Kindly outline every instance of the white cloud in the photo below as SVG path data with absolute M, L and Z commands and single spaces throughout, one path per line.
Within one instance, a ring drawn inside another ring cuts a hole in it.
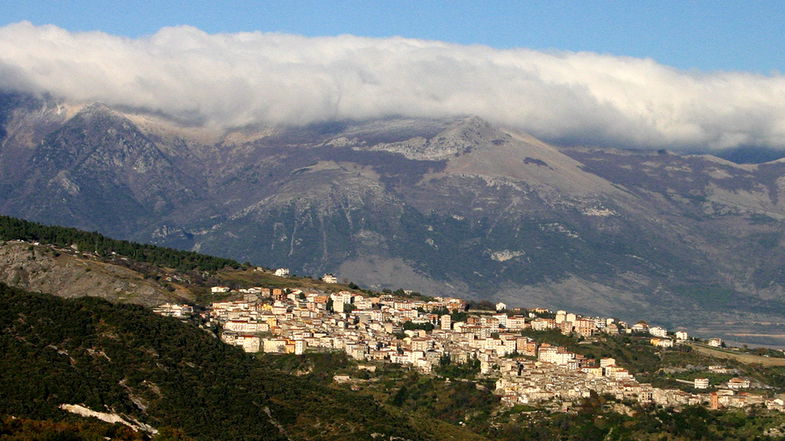
M 506 50 L 400 38 L 377 39 L 349 36 L 311 38 L 273 33 L 208 34 L 189 26 L 166 28 L 149 37 L 129 39 L 98 32 L 73 33 L 54 26 L 35 26 L 25 22 L 0 28 L 0 87 L 39 93 L 48 92 L 69 100 L 129 106 L 160 112 L 178 119 L 219 127 L 255 124 L 296 125 L 336 119 L 364 119 L 395 115 L 436 117 L 473 114 L 498 124 L 524 130 L 548 140 L 647 148 L 711 147 L 716 148 L 751 145 L 785 148 L 785 77 L 728 72 L 710 73 L 680 71 L 649 60 L 587 53 L 545 52 L 523 49 Z

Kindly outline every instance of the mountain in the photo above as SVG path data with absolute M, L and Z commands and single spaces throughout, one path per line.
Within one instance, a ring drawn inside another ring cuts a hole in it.
M 744 146 L 717 152 L 717 156 L 736 163 L 745 164 L 753 164 L 774 161 L 785 157 L 785 152 L 777 149 L 762 147 L 754 147 Z
M 741 165 L 712 156 L 584 147 L 561 148 L 473 117 L 438 120 L 399 118 L 355 122 L 341 121 L 294 128 L 244 127 L 226 131 L 184 126 L 155 114 L 94 104 L 79 106 L 42 98 L 6 94 L 0 97 L 0 171 L 0 213 L 94 230 L 111 236 L 218 255 L 271 267 L 284 266 L 299 274 L 318 275 L 328 271 L 373 288 L 404 287 L 428 293 L 503 300 L 509 304 L 536 305 L 631 318 L 645 315 L 660 324 L 706 334 L 731 328 L 730 340 L 785 344 L 776 326 L 785 316 L 785 273 L 782 244 L 785 203 L 781 195 L 785 161 Z

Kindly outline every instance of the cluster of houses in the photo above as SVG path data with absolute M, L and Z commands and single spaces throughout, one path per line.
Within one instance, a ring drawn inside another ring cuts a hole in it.
M 179 304 L 174 304 L 166 303 L 153 308 L 153 312 L 164 316 L 177 318 L 184 319 L 191 317 L 194 313 L 193 307 L 189 305 Z
M 557 330 L 564 334 L 575 334 L 589 338 L 596 334 L 649 333 L 652 346 L 670 347 L 689 338 L 686 332 L 678 331 L 673 335 L 663 328 L 648 326 L 644 321 L 632 325 L 609 318 L 586 317 L 564 311 L 507 309 L 505 304 L 496 304 L 497 311 L 465 314 L 466 302 L 459 298 L 410 299 L 391 295 L 365 296 L 347 291 L 328 293 L 316 290 L 255 287 L 236 291 L 236 300 L 214 302 L 202 316 L 206 321 L 220 327 L 222 342 L 239 346 L 248 352 L 303 354 L 307 351 L 340 350 L 359 361 L 375 361 L 409 365 L 428 374 L 447 360 L 452 363 L 479 362 L 480 374 L 489 378 L 497 378 L 495 391 L 506 405 L 559 403 L 562 407 L 579 401 L 593 392 L 612 395 L 619 399 L 670 406 L 703 404 L 714 407 L 736 407 L 758 404 L 780 409 L 785 408 L 785 403 L 742 392 L 751 385 L 748 380 L 737 378 L 728 383 L 726 388 L 712 393 L 691 393 L 679 390 L 656 388 L 638 381 L 612 358 L 590 359 L 561 347 L 538 342 L 521 334 L 523 330 Z M 175 305 L 163 305 L 156 310 L 163 315 L 182 316 Z M 695 379 L 695 389 L 709 388 L 708 379 Z M 213 292 L 229 292 L 228 287 L 214 287 Z

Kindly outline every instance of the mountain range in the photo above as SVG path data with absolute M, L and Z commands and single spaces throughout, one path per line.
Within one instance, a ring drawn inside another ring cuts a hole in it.
M 499 300 L 516 305 L 541 306 L 629 318 L 649 317 L 660 324 L 706 334 L 725 330 L 732 340 L 785 345 L 785 271 L 782 244 L 785 214 L 785 160 L 739 165 L 712 155 L 590 147 L 558 147 L 511 129 L 492 125 L 476 117 L 441 119 L 386 118 L 381 120 L 328 122 L 301 127 L 242 127 L 227 131 L 183 124 L 150 111 L 63 102 L 53 98 L 7 93 L 0 95 L 0 214 L 97 231 L 114 237 L 203 252 L 270 267 L 289 267 L 295 274 L 314 275 L 329 272 L 372 288 L 407 288 L 430 294 Z

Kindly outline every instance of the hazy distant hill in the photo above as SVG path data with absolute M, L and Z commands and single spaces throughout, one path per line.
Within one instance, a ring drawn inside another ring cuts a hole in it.
M 73 106 L 16 95 L 0 97 L 0 118 L 4 135 L 0 152 L 0 211 L 5 214 L 96 230 L 115 236 L 205 252 L 268 266 L 288 266 L 297 274 L 330 273 L 372 286 L 410 288 L 429 293 L 500 299 L 516 304 L 537 305 L 637 318 L 644 316 L 662 324 L 712 332 L 736 321 L 739 334 L 769 334 L 785 315 L 783 252 L 785 161 L 740 165 L 711 156 L 589 148 L 560 149 L 523 134 L 495 127 L 473 117 L 450 120 L 400 119 L 331 123 L 298 128 L 243 128 L 226 134 L 180 126 L 157 117 L 99 105 Z

